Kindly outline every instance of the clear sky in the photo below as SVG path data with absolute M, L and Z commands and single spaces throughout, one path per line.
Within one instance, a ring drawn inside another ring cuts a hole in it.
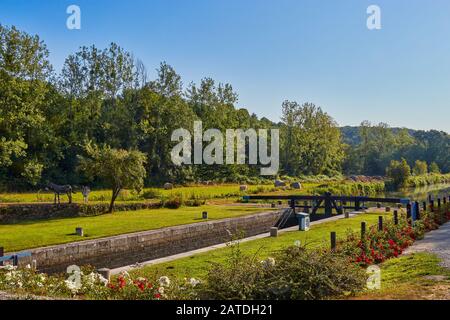
M 160 61 L 168 61 L 182 77 L 184 84 L 209 76 L 218 81 L 231 83 L 239 95 L 239 106 L 278 122 L 281 112 L 281 104 L 284 99 L 316 103 L 336 119 L 340 125 L 356 125 L 367 119 L 373 122 L 386 122 L 393 126 L 450 131 L 450 1 L 445 0 L 233 0 L 12 0 L 0 0 L 0 24 L 13 25 L 27 32 L 40 35 L 49 48 L 53 65 L 59 71 L 67 55 L 77 50 L 79 46 L 94 44 L 101 48 L 114 41 L 143 61 L 150 73 L 150 78 L 154 78 Z M 66 9 L 71 3 L 81 7 L 81 30 L 67 30 L 66 25 Z M 381 8 L 382 30 L 368 30 L 366 26 L 367 6 L 375 4 Z

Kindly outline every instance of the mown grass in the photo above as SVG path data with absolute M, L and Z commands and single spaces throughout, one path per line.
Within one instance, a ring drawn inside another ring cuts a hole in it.
M 436 255 L 428 253 L 413 253 L 415 254 L 406 255 L 396 258 L 390 259 L 380 265 L 381 271 L 381 288 L 378 290 L 367 291 L 358 295 L 355 299 L 426 299 L 445 298 L 445 296 L 439 296 L 440 292 L 436 289 L 440 287 L 447 288 L 447 293 L 449 293 L 450 285 L 450 270 L 439 265 L 440 260 Z M 433 276 L 440 276 L 439 280 L 433 279 Z
M 40 221 L 32 221 L 6 225 L 0 225 L 0 245 L 8 252 L 38 247 L 84 240 L 134 232 L 161 228 L 170 226 L 201 222 L 202 211 L 207 211 L 209 220 L 214 220 L 247 215 L 270 210 L 255 207 L 233 206 L 203 206 L 201 207 L 184 207 L 177 209 L 168 209 L 164 208 L 158 209 L 118 212 L 99 216 L 55 219 Z M 82 239 L 74 234 L 76 227 L 83 227 L 85 235 Z
M 185 199 L 197 199 L 206 200 L 220 198 L 237 198 L 247 194 L 270 192 L 276 189 L 271 185 L 250 185 L 247 192 L 241 192 L 238 184 L 226 184 L 228 185 L 205 186 L 198 186 L 180 187 L 169 190 L 165 190 L 162 188 L 145 188 L 141 194 L 137 194 L 128 190 L 123 190 L 120 194 L 117 200 L 118 202 L 125 201 L 140 201 L 150 199 L 166 198 L 177 195 L 181 195 Z M 19 193 L 6 193 L 0 194 L 0 203 L 19 202 L 53 202 L 54 198 L 53 193 L 44 191 L 35 191 L 37 192 Z M 98 190 L 90 192 L 89 199 L 92 202 L 101 202 L 110 201 L 111 195 L 111 191 L 107 190 Z M 83 198 L 81 192 L 77 191 L 73 196 L 73 202 L 82 202 Z M 60 201 L 67 201 L 67 197 L 63 194 Z
M 359 215 L 348 219 L 341 219 L 313 225 L 310 230 L 306 232 L 298 231 L 292 231 L 280 234 L 277 238 L 272 238 L 268 237 L 247 242 L 243 242 L 239 244 L 241 251 L 248 255 L 257 255 L 259 259 L 265 258 L 274 252 L 283 248 L 293 245 L 297 241 L 309 248 L 316 248 L 320 246 L 329 246 L 330 232 L 335 230 L 338 238 L 345 238 L 349 231 L 354 231 L 359 230 L 362 221 L 366 221 L 369 226 L 377 223 L 379 214 L 372 214 L 368 213 Z M 164 263 L 146 266 L 140 269 L 133 270 L 132 272 L 140 276 L 149 276 L 156 273 L 156 274 L 180 277 L 193 277 L 204 278 L 212 262 L 222 262 L 226 261 L 231 249 L 227 247 Z

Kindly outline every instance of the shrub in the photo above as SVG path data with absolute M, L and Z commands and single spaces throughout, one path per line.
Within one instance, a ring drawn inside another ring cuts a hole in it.
M 172 194 L 174 195 L 170 195 L 168 199 L 163 200 L 164 207 L 171 209 L 176 209 L 180 208 L 183 204 L 184 203 L 182 194 Z
M 406 186 L 408 180 L 411 174 L 411 169 L 406 160 L 402 158 L 402 161 L 400 161 L 392 160 L 390 164 L 386 169 L 386 174 L 390 181 L 393 187 L 397 188 Z
M 348 293 L 352 293 L 362 289 L 365 284 L 365 271 L 353 264 L 344 256 L 321 250 L 313 251 L 298 247 L 290 247 L 275 254 L 275 258 L 269 258 L 263 261 L 258 261 L 255 256 L 248 256 L 241 253 L 238 244 L 232 244 L 230 256 L 225 264 L 213 264 L 207 276 L 206 281 L 199 289 L 199 296 L 204 299 L 259 299 L 298 300 L 321 299 L 339 296 Z

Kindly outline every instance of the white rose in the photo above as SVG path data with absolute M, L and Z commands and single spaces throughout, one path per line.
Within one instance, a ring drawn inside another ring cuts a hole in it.
M 168 287 L 170 284 L 170 280 L 167 276 L 163 276 L 159 278 L 159 282 L 162 287 Z

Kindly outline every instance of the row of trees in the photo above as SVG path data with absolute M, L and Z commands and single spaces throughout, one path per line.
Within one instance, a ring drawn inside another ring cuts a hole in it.
M 204 78 L 198 83 L 183 84 L 181 78 L 171 66 L 163 62 L 158 66 L 156 79 L 149 80 L 145 66 L 130 53 L 114 43 L 107 48 L 85 47 L 67 57 L 60 73 L 55 72 L 49 60 L 49 50 L 39 38 L 16 29 L 0 25 L 0 186 L 4 189 L 29 189 L 45 181 L 76 184 L 86 183 L 102 169 L 87 161 L 88 157 L 100 159 L 102 154 L 115 155 L 125 163 L 121 150 L 126 150 L 144 166 L 142 184 L 160 184 L 167 181 L 181 183 L 203 180 L 240 181 L 259 178 L 258 166 L 239 165 L 213 166 L 208 165 L 176 166 L 171 161 L 170 152 L 174 144 L 170 139 L 172 131 L 180 127 L 192 130 L 194 120 L 203 120 L 203 129 L 216 128 L 224 131 L 229 128 L 279 128 L 281 141 L 280 159 L 281 173 L 292 176 L 347 173 L 382 174 L 389 161 L 403 157 L 413 162 L 417 159 L 437 163 L 443 171 L 449 171 L 449 135 L 442 132 L 417 132 L 413 135 L 406 130 L 395 132 L 386 126 L 372 126 L 365 122 L 358 133 L 359 142 L 353 145 L 344 142 L 341 131 L 333 119 L 320 108 L 308 103 L 302 105 L 292 101 L 283 101 L 281 122 L 275 123 L 250 113 L 245 109 L 236 107 L 238 96 L 230 84 L 216 83 L 212 78 Z M 99 179 L 90 183 L 99 187 L 105 179 Z

